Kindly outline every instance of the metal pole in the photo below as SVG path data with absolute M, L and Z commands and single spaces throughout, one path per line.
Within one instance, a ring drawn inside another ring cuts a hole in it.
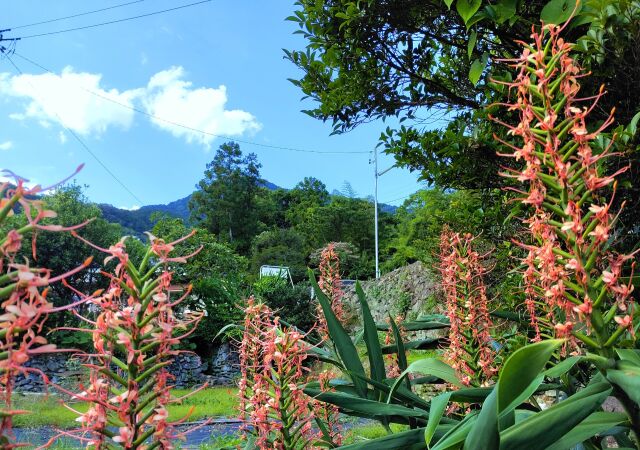
M 375 182 L 374 199 L 375 233 L 375 269 L 376 279 L 379 279 L 380 275 L 379 264 L 379 253 L 378 230 L 378 176 L 379 178 L 378 170 L 377 147 L 374 150 L 374 160 Z

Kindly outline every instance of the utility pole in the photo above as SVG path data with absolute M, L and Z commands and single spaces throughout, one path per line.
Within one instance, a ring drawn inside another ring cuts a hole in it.
M 2 46 L 2 42 L 10 42 L 14 43 L 22 38 L 4 38 L 3 34 L 12 30 L 10 29 L 2 29 L 4 30 L 0 30 L 0 53 L 4 54 L 11 51 L 8 49 L 3 44 Z
M 378 172 L 378 163 L 377 146 L 374 149 L 374 176 L 375 180 L 374 199 L 374 210 L 375 232 L 375 269 L 376 279 L 380 279 L 379 258 L 379 241 L 378 208 L 378 178 L 386 173 L 395 167 L 395 164 L 386 169 L 381 172 Z

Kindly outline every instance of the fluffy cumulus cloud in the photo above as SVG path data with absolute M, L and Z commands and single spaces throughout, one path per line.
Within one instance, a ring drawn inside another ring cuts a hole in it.
M 138 95 L 136 91 L 119 92 L 116 88 L 107 90 L 101 86 L 102 82 L 102 75 L 74 71 L 72 67 L 66 67 L 59 75 L 47 73 L 39 75 L 24 74 L 15 76 L 0 75 L 0 95 L 18 98 L 24 101 L 24 110 L 9 115 L 12 119 L 21 121 L 35 120 L 44 127 L 49 127 L 51 123 L 58 123 L 82 135 L 100 135 L 110 127 L 117 126 L 123 128 L 129 128 L 133 121 L 133 111 L 100 98 L 99 95 L 128 106 L 133 106 L 132 100 Z M 91 94 L 90 91 L 98 95 Z
M 155 74 L 144 87 L 121 91 L 104 87 L 101 74 L 78 72 L 67 66 L 59 75 L 49 73 L 38 75 L 25 74 L 15 76 L 0 73 L 0 97 L 17 99 L 23 106 L 22 110 L 9 114 L 10 118 L 20 121 L 32 120 L 49 129 L 52 123 L 58 123 L 82 135 L 99 136 L 112 127 L 127 129 L 132 125 L 136 109 L 143 109 L 152 117 L 146 116 L 156 126 L 189 143 L 196 143 L 208 148 L 217 135 L 237 136 L 258 131 L 262 127 L 253 115 L 245 111 L 224 109 L 228 100 L 226 88 L 195 87 L 186 79 L 183 67 L 173 67 Z M 62 133 L 59 138 L 63 144 L 67 139 Z
M 13 148 L 13 142 L 11 141 L 7 141 L 0 143 L 0 150 L 3 151 L 7 151 Z
M 228 100 L 226 87 L 222 85 L 217 88 L 194 88 L 191 82 L 184 80 L 185 73 L 183 67 L 174 67 L 156 74 L 149 80 L 143 102 L 148 113 L 161 119 L 152 118 L 153 123 L 159 127 L 168 131 L 177 137 L 183 137 L 189 142 L 196 142 L 208 147 L 216 135 L 239 136 L 247 132 L 251 133 L 258 131 L 261 127 L 253 115 L 241 110 L 228 110 L 224 108 Z M 194 130 L 200 130 L 210 134 L 205 134 Z

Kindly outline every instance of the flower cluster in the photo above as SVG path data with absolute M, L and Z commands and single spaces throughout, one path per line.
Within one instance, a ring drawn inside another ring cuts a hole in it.
M 303 393 L 301 386 L 304 380 L 306 370 L 303 364 L 307 357 L 308 346 L 304 341 L 304 335 L 295 330 L 281 330 L 278 319 L 267 306 L 250 298 L 245 309 L 244 329 L 240 350 L 241 379 L 239 383 L 240 406 L 241 418 L 245 425 L 245 430 L 256 437 L 256 445 L 261 449 L 277 449 L 286 450 L 310 448 L 313 437 L 312 422 L 315 417 L 312 406 L 312 399 Z
M 470 234 L 461 235 L 445 229 L 441 236 L 440 251 L 442 284 L 447 304 L 447 315 L 450 321 L 449 336 L 449 346 L 446 351 L 445 356 L 451 363 L 465 385 L 477 386 L 484 385 L 494 377 L 497 372 L 493 342 L 490 332 L 493 325 L 489 314 L 486 288 L 483 280 L 486 270 L 482 263 L 482 257 L 471 247 L 474 239 Z
M 46 339 L 40 334 L 49 313 L 71 308 L 78 304 L 72 304 L 57 309 L 47 300 L 48 286 L 55 282 L 59 282 L 89 265 L 90 259 L 70 272 L 55 276 L 47 269 L 30 266 L 26 259 L 17 257 L 22 248 L 25 233 L 32 233 L 32 251 L 34 259 L 36 254 L 36 234 L 38 230 L 55 231 L 66 231 L 81 228 L 84 224 L 66 228 L 56 225 L 46 225 L 41 222 L 45 219 L 56 217 L 56 212 L 45 209 L 43 201 L 35 199 L 36 195 L 54 187 L 43 188 L 39 186 L 29 188 L 25 186 L 25 180 L 5 170 L 5 172 L 14 182 L 5 181 L 0 184 L 0 225 L 9 230 L 0 239 L 0 299 L 1 303 L 0 318 L 0 393 L 5 407 L 0 410 L 0 448 L 13 448 L 21 445 L 14 442 L 11 431 L 13 415 L 23 412 L 12 410 L 11 398 L 14 378 L 18 373 L 35 372 L 48 383 L 46 376 L 34 369 L 25 367 L 25 363 L 34 355 L 56 351 L 54 344 L 48 344 Z M 14 216 L 11 223 L 7 223 L 10 216 Z
M 597 128 L 589 129 L 587 120 L 604 91 L 590 98 L 579 98 L 581 70 L 570 54 L 572 46 L 560 37 L 561 27 L 545 26 L 541 33 L 533 32 L 533 45 L 526 45 L 523 53 L 518 59 L 509 61 L 518 72 L 514 82 L 498 82 L 506 85 L 516 94 L 513 103 L 501 104 L 519 116 L 518 125 L 512 126 L 493 118 L 506 127 L 518 143 L 510 143 L 496 137 L 510 152 L 500 155 L 514 159 L 516 168 L 509 168 L 502 174 L 526 185 L 526 190 L 512 188 L 521 195 L 520 201 L 529 207 L 530 215 L 524 220 L 532 239 L 528 242 L 518 242 L 526 251 L 524 278 L 526 304 L 535 341 L 554 335 L 585 344 L 594 351 L 611 348 L 619 337 L 626 332 L 633 336 L 632 318 L 637 308 L 632 297 L 633 284 L 622 276 L 625 270 L 633 271 L 633 255 L 623 255 L 613 252 L 611 245 L 615 238 L 615 225 L 619 212 L 611 211 L 616 189 L 615 177 L 629 168 L 623 167 L 612 174 L 605 174 L 605 160 L 618 155 L 611 150 L 615 139 L 597 139 L 613 121 L 613 111 Z
M 176 347 L 182 339 L 193 333 L 202 315 L 179 311 L 179 304 L 189 295 L 190 286 L 179 299 L 171 299 L 170 291 L 172 274 L 166 268 L 167 262 L 176 260 L 168 255 L 178 241 L 169 244 L 150 235 L 151 244 L 139 266 L 134 266 L 127 252 L 125 239 L 107 249 L 97 247 L 76 235 L 81 240 L 107 254 L 104 263 L 113 260 L 117 263 L 113 274 L 104 274 L 110 278 L 110 288 L 87 300 L 97 312 L 95 320 L 78 316 L 92 327 L 79 330 L 92 334 L 95 353 L 84 355 L 90 374 L 89 384 L 79 393 L 71 393 L 74 399 L 90 404 L 86 413 L 77 412 L 81 428 L 69 434 L 83 441 L 89 447 L 98 449 L 109 448 L 115 444 L 128 449 L 142 449 L 148 446 L 166 449 L 174 448 L 172 443 L 186 432 L 179 432 L 176 426 L 185 421 L 189 415 L 177 421 L 168 421 L 167 405 L 183 400 L 170 395 L 172 377 L 166 369 L 178 352 Z
M 318 285 L 331 302 L 331 308 L 340 322 L 344 322 L 346 315 L 342 301 L 343 294 L 342 287 L 342 282 L 340 272 L 340 260 L 334 243 L 329 243 L 321 252 L 319 268 L 320 274 Z M 324 339 L 327 335 L 327 326 L 325 317 L 321 310 L 318 311 L 318 331 Z
M 401 372 L 397 353 L 391 353 L 386 355 L 385 356 L 386 363 L 385 365 L 387 378 L 396 378 L 400 376 Z M 399 314 L 395 319 L 395 323 L 398 324 L 398 330 L 403 341 L 406 341 L 407 333 L 406 329 L 402 325 L 404 318 Z M 391 324 L 391 318 L 388 319 L 389 327 L 385 334 L 384 343 L 386 346 L 391 345 L 394 339 L 394 335 Z

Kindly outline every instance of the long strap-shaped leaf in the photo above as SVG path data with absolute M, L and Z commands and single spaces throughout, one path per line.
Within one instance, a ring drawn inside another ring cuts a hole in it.
M 376 381 L 383 382 L 386 377 L 386 373 L 385 369 L 383 356 L 375 323 L 373 318 L 364 292 L 359 282 L 357 282 L 355 290 L 361 306 L 364 331 L 364 338 L 371 370 L 371 378 Z M 378 399 L 382 399 L 381 395 Z
M 557 442 L 570 432 L 589 415 L 598 409 L 613 389 L 609 383 L 597 383 L 589 386 L 565 400 L 514 425 L 500 434 L 500 450 L 519 450 L 525 448 L 529 450 L 542 450 Z
M 319 287 L 312 271 L 309 271 L 309 277 L 311 284 L 315 291 L 327 323 L 327 326 L 330 337 L 334 344 L 344 366 L 349 371 L 365 376 L 364 368 L 358 354 L 357 350 L 350 337 L 341 324 L 335 315 L 331 307 L 331 303 L 326 295 Z M 360 379 L 356 378 L 353 383 L 360 396 L 366 399 L 367 390 L 367 386 L 365 382 Z

